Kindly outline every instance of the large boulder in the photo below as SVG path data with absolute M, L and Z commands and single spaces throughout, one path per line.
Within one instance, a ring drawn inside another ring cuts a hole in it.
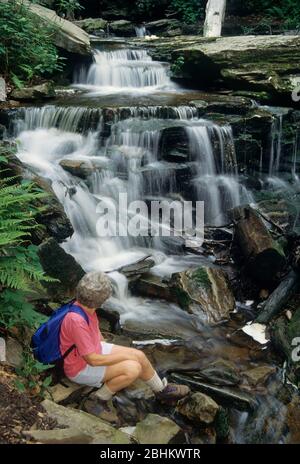
M 146 23 L 146 28 L 151 34 L 159 36 L 173 36 L 182 34 L 182 29 L 180 21 L 175 19 L 169 19 L 165 18 L 167 19 L 162 19 Z
M 71 22 L 64 19 L 59 16 L 52 10 L 35 3 L 30 2 L 26 0 L 19 0 L 17 1 L 26 5 L 27 5 L 32 15 L 39 18 L 41 23 L 39 27 L 43 27 L 43 23 L 55 28 L 55 34 L 53 34 L 53 40 L 55 45 L 69 52 L 82 55 L 91 55 L 91 50 L 89 36 L 85 31 Z
M 228 318 L 230 313 L 235 309 L 235 300 L 227 276 L 223 270 L 216 268 L 203 266 L 203 267 L 189 269 L 185 271 L 174 274 L 170 282 L 171 289 L 181 308 L 192 314 L 199 316 L 202 319 L 210 323 L 215 323 Z
M 199 36 L 180 36 L 169 38 L 165 37 L 151 42 L 145 40 L 145 46 L 149 48 L 154 57 L 163 61 L 172 61 L 175 65 L 172 70 L 176 77 L 194 80 L 198 86 L 204 85 L 214 85 L 222 80 L 229 88 L 253 90 L 259 92 L 265 92 L 278 97 L 285 97 L 291 106 L 293 103 L 291 94 L 295 87 L 295 81 L 299 76 L 298 65 L 300 57 L 300 35 L 270 35 L 268 36 L 245 36 L 210 38 L 206 38 Z
M 88 178 L 93 172 L 95 169 L 93 166 L 93 164 L 87 161 L 81 160 L 65 159 L 60 161 L 60 164 L 62 168 L 66 171 L 70 173 L 74 176 L 84 179 Z
M 21 101 L 43 100 L 53 98 L 55 97 L 55 91 L 52 82 L 46 82 L 35 86 L 25 87 L 21 89 L 14 89 L 11 94 L 11 98 Z
M 53 237 L 40 244 L 38 252 L 41 264 L 47 275 L 58 280 L 58 282 L 47 282 L 44 284 L 48 292 L 54 299 L 61 300 L 74 297 L 75 289 L 78 283 L 85 274 L 85 272 L 72 256 L 65 252 L 59 245 Z
M 104 19 L 100 18 L 85 18 L 85 19 L 77 21 L 74 22 L 74 24 L 81 28 L 89 34 L 93 34 L 98 35 L 107 29 L 108 21 Z
M 116 20 L 118 21 L 114 21 L 109 24 L 109 30 L 118 36 L 125 37 L 130 36 L 134 36 L 136 35 L 135 31 L 135 27 L 133 23 L 131 21 L 123 20 Z
M 78 430 L 82 433 L 91 437 L 92 441 L 91 442 L 95 444 L 130 444 L 131 440 L 129 436 L 101 420 L 93 416 L 82 411 L 71 408 L 64 407 L 46 399 L 42 403 L 42 405 L 50 417 L 56 420 L 59 425 L 70 428 L 74 428 Z

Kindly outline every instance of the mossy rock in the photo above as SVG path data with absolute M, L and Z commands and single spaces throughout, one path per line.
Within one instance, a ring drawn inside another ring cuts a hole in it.
M 218 268 L 202 266 L 204 267 L 193 268 L 173 275 L 169 283 L 171 293 L 182 309 L 192 314 L 195 314 L 204 320 L 210 323 L 216 323 L 229 317 L 229 313 L 235 309 L 235 300 L 231 290 L 228 278 L 224 271 Z

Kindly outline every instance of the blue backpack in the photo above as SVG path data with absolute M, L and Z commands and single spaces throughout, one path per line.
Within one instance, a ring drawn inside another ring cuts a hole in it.
M 74 304 L 74 300 L 73 300 L 55 311 L 48 321 L 41 325 L 39 329 L 35 333 L 32 338 L 31 345 L 35 359 L 44 364 L 55 364 L 61 362 L 72 352 L 76 345 L 72 345 L 65 353 L 61 353 L 60 346 L 60 332 L 62 323 L 66 315 L 71 312 L 76 313 L 82 316 L 89 325 L 89 320 L 87 315 L 82 308 Z

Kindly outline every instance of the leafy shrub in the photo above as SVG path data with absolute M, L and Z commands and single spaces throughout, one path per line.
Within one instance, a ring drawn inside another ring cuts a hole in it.
M 34 312 L 33 306 L 26 301 L 26 293 L 34 283 L 53 280 L 45 276 L 38 258 L 37 249 L 30 241 L 32 230 L 39 227 L 35 220 L 35 216 L 42 212 L 42 208 L 38 208 L 33 205 L 37 200 L 46 196 L 46 194 L 37 189 L 33 183 L 21 182 L 15 177 L 0 179 L 0 324 L 7 328 L 14 326 L 34 326 L 40 323 L 40 316 Z M 3 163 L 3 155 L 0 159 Z
M 185 23 L 190 24 L 197 22 L 200 19 L 204 17 L 204 7 L 206 2 L 202 0 L 171 0 L 170 7 L 170 11 L 178 15 Z
M 15 81 L 21 85 L 22 81 L 29 82 L 36 76 L 46 76 L 62 69 L 62 60 L 59 58 L 56 47 L 52 44 L 52 37 L 56 31 L 45 24 L 41 25 L 40 21 L 32 15 L 30 13 L 27 6 L 14 0 L 0 4 L 0 73 L 10 78 L 14 77 Z
M 32 355 L 31 350 L 25 349 L 23 353 L 23 357 L 21 366 L 15 369 L 18 376 L 15 383 L 18 390 L 22 392 L 26 390 L 29 390 L 31 394 L 36 395 L 43 397 L 45 393 L 50 385 L 52 381 L 52 375 L 47 375 L 50 367 L 53 366 L 44 365 L 35 360 Z
M 276 2 L 273 0 L 250 0 L 247 4 L 247 8 L 248 14 L 255 14 L 264 16 L 267 18 L 273 18 L 281 20 L 285 24 L 286 28 L 300 28 L 300 4 L 299 0 L 280 0 Z

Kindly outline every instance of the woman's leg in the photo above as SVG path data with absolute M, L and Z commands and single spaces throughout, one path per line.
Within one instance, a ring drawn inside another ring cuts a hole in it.
M 115 365 L 106 367 L 104 379 L 105 384 L 112 393 L 115 393 L 125 388 L 133 383 L 136 379 L 140 377 L 142 369 L 141 365 L 137 361 L 131 360 L 127 360 L 129 361 L 124 361 Z
M 136 362 L 140 364 L 141 368 L 140 376 L 138 377 L 144 381 L 149 381 L 154 376 L 156 372 L 155 370 L 146 356 L 142 351 L 132 348 L 124 347 L 116 345 L 114 345 L 112 350 L 112 354 L 116 354 L 121 353 L 125 355 L 125 357 L 127 352 L 129 356 L 130 354 L 130 359 L 134 358 Z

